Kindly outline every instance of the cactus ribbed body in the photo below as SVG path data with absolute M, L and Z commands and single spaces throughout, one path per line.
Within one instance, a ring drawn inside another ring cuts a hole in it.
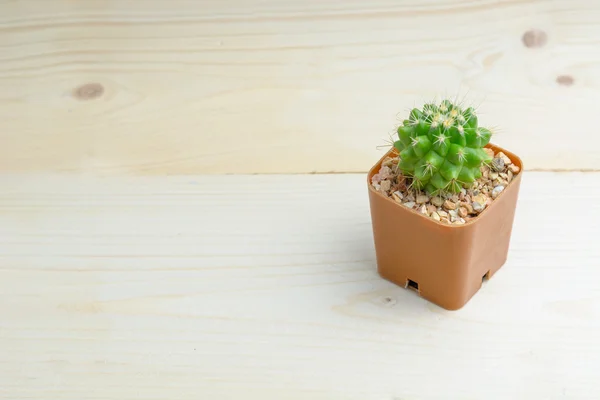
M 422 109 L 415 108 L 411 111 L 410 116 L 398 129 L 398 140 L 393 144 L 400 153 L 399 169 L 406 175 L 412 177 L 412 186 L 432 194 L 445 191 L 454 193 L 459 192 L 462 187 L 467 187 L 481 176 L 480 166 L 484 162 L 489 162 L 492 158 L 482 149 L 490 140 L 491 130 L 478 126 L 477 116 L 473 108 L 462 109 L 448 100 L 444 100 L 439 105 L 433 104 L 425 104 Z

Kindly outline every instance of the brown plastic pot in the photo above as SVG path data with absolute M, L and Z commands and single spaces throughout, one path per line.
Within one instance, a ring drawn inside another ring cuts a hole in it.
M 371 177 L 378 172 L 384 159 L 389 156 L 397 156 L 397 151 L 393 149 L 386 153 L 368 173 L 369 197 L 378 273 L 385 279 L 403 287 L 414 289 L 425 299 L 445 309 L 454 310 L 462 308 L 475 294 L 481 287 L 483 280 L 491 278 L 504 264 L 507 258 L 523 168 L 521 159 L 511 152 L 492 144 L 487 144 L 496 152 L 501 151 L 511 159 L 521 170 L 495 200 L 476 217 L 462 225 L 452 225 L 437 221 L 412 209 L 407 208 L 375 190 L 371 184 Z

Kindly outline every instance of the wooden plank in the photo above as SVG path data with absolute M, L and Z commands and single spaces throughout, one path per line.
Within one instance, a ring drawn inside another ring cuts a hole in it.
M 376 274 L 364 175 L 90 178 L 50 175 L 0 175 L 0 296 L 0 397 L 8 399 L 118 400 L 139 399 L 551 399 L 597 399 L 600 393 L 597 371 L 600 364 L 600 312 L 598 227 L 600 174 L 529 173 L 524 177 L 508 262 L 463 309 L 455 312 L 444 311 L 414 294 L 380 279 Z
M 500 129 L 495 141 L 521 155 L 528 167 L 536 169 L 600 169 L 600 137 L 596 132 L 600 52 L 600 5 L 589 0 L 511 0 L 359 1 L 313 0 L 305 1 L 179 0 L 109 1 L 32 0 L 0 2 L 0 142 L 0 170 L 7 172 L 38 171 L 65 171 L 136 174 L 353 172 L 368 170 L 397 125 L 397 114 L 404 115 L 410 107 L 439 95 L 459 96 L 480 107 L 483 123 Z

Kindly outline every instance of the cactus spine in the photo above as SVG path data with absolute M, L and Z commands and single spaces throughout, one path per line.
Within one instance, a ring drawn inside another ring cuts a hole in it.
M 427 103 L 420 109 L 414 108 L 408 117 L 398 129 L 398 140 L 393 144 L 399 152 L 400 160 L 398 166 L 405 176 L 412 177 L 412 185 L 415 189 L 424 190 L 430 194 L 445 192 L 457 193 L 464 187 L 468 187 L 481 176 L 480 166 L 484 163 L 490 162 L 491 158 L 482 148 L 489 143 L 492 134 L 489 129 L 479 126 L 475 110 L 471 107 L 464 109 L 448 100 L 444 100 L 439 104 Z

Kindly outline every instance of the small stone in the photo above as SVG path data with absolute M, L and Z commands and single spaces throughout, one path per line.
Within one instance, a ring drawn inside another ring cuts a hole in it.
M 387 179 L 392 176 L 392 172 L 390 168 L 388 166 L 384 166 L 380 169 L 379 174 L 382 180 L 383 180 Z
M 473 202 L 477 202 L 481 204 L 485 204 L 487 200 L 487 198 L 485 195 L 481 194 L 480 194 L 473 197 Z
M 377 173 L 372 176 L 371 181 L 372 185 L 379 185 L 380 180 L 381 182 L 381 177 L 379 173 Z
M 494 187 L 498 186 L 502 186 L 506 187 L 508 185 L 508 181 L 504 179 L 500 178 L 495 181 L 494 182 Z
M 504 164 L 508 166 L 508 165 L 512 164 L 512 162 L 509 157 L 504 154 L 503 152 L 498 152 L 500 153 L 496 154 L 496 157 L 501 158 L 504 162 Z
M 412 208 L 411 209 L 415 206 L 415 202 L 406 202 L 402 204 L 408 208 Z
M 414 194 L 410 193 L 406 196 L 406 200 L 410 202 L 414 202 L 415 200 Z
M 504 173 L 501 173 L 498 175 L 504 179 L 508 179 L 508 174 L 503 172 Z
M 508 175 L 507 173 L 508 177 L 507 178 L 508 182 L 511 182 L 513 178 L 514 175 L 513 174 L 511 170 L 509 168 Z
M 441 197 L 437 196 L 436 196 L 432 198 L 431 201 L 432 204 L 437 207 L 441 207 L 443 205 L 444 201 Z
M 468 214 L 472 214 L 474 211 L 471 203 L 465 203 L 464 202 L 463 207 L 466 208 Z
M 500 185 L 495 187 L 492 192 L 492 198 L 495 199 L 497 198 L 504 189 L 504 186 Z
M 460 207 L 458 211 L 459 216 L 464 218 L 465 217 L 468 215 L 468 211 L 466 207 Z
M 382 166 L 389 167 L 391 167 L 393 164 L 394 163 L 392 158 L 390 157 L 386 157 L 382 163 Z
M 454 224 L 459 225 L 465 224 L 465 220 L 462 218 L 460 218 L 453 222 Z
M 425 195 L 421 194 L 418 194 L 416 198 L 416 202 L 417 204 L 421 204 L 425 203 L 429 201 L 429 197 Z
M 520 169 L 517 165 L 513 164 L 512 163 L 509 167 L 509 171 L 510 171 L 514 174 L 515 174 L 519 173 Z
M 482 204 L 476 201 L 475 200 L 472 204 L 473 210 L 477 213 L 478 213 L 482 212 L 485 208 L 485 204 L 486 203 Z
M 430 215 L 435 212 L 436 212 L 437 208 L 433 205 L 432 204 L 429 204 L 425 207 L 427 207 L 427 211 L 429 215 Z
M 443 207 L 447 210 L 454 210 L 456 208 L 456 204 L 453 202 L 449 200 L 447 200 L 443 203 Z
M 484 175 L 485 175 L 485 174 L 490 172 L 490 168 L 486 164 L 482 164 L 480 168 L 481 173 Z
M 449 224 L 451 223 L 449 219 L 447 218 L 442 217 L 441 219 L 441 223 L 442 222 Z
M 494 158 L 492 161 L 491 165 L 494 170 L 499 172 L 504 170 L 505 166 L 504 161 L 502 158 Z
M 387 180 L 383 180 L 380 185 L 381 187 L 381 191 L 382 191 L 386 192 L 390 190 L 391 186 L 391 181 Z
M 488 148 L 484 148 L 483 150 L 491 157 L 494 157 L 494 151 L 492 149 Z
M 489 175 L 489 179 L 493 180 L 492 181 L 498 178 L 499 175 L 498 172 L 491 172 Z
M 392 197 L 395 201 L 400 203 L 403 197 L 402 193 L 398 192 L 400 191 L 395 191 L 392 195 Z
M 419 212 L 425 215 L 429 215 L 428 212 L 427 208 L 425 204 L 424 204 L 420 207 Z
M 432 218 L 437 221 L 441 221 L 441 217 L 440 216 L 437 212 L 433 212 L 432 214 L 431 212 L 431 218 Z
M 443 218 L 448 218 L 448 213 L 446 211 L 442 210 L 438 210 L 437 212 L 440 217 Z
M 455 203 L 459 202 L 459 198 L 458 194 L 452 194 L 450 198 L 451 201 Z
M 456 221 L 459 217 L 458 215 L 458 211 L 456 210 L 450 210 L 449 213 L 451 222 L 452 222 Z

